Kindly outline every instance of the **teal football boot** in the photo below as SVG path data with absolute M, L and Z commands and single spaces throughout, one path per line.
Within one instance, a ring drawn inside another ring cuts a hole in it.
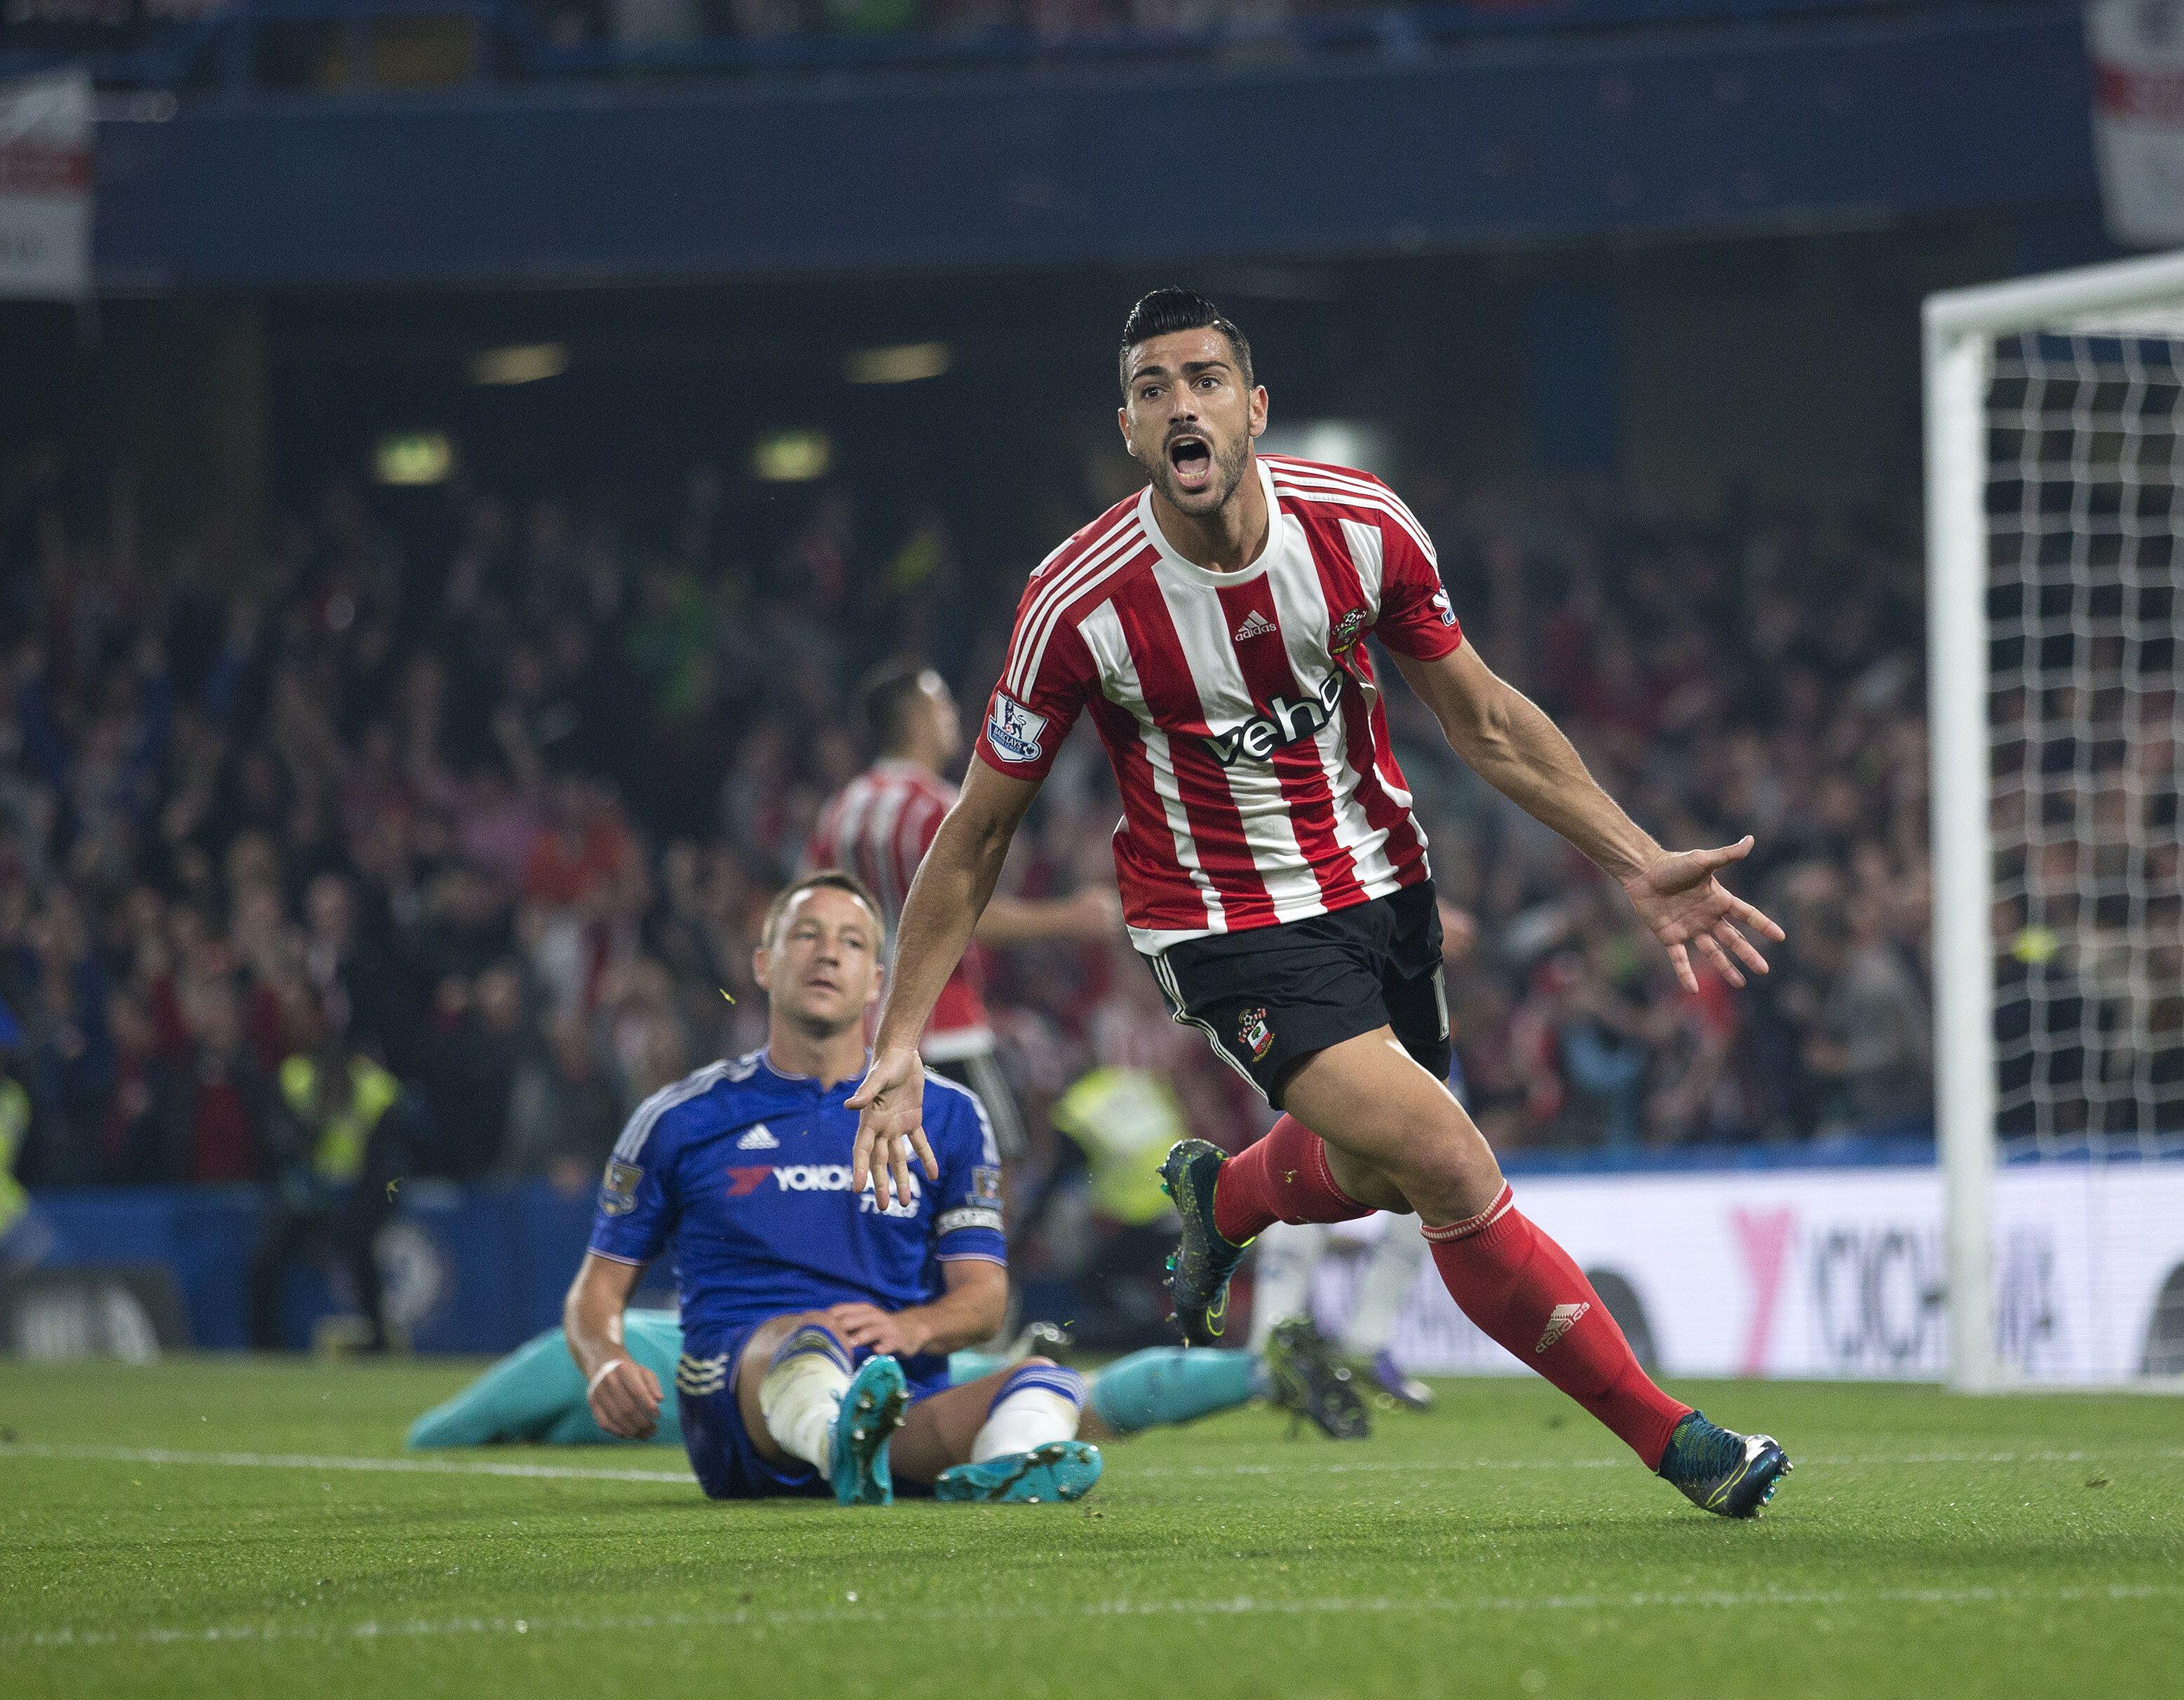
M 1097 1446 L 1074 1440 L 1048 1443 L 1025 1452 L 1004 1455 L 981 1463 L 956 1465 L 942 1473 L 934 1484 L 934 1497 L 940 1501 L 1024 1503 L 1061 1503 L 1081 1498 L 1100 1480 L 1105 1465 Z
M 1218 1345 L 1223 1330 L 1228 1282 L 1245 1250 L 1223 1238 L 1214 1225 L 1213 1196 L 1218 1175 L 1228 1157 L 1219 1148 L 1203 1140 L 1188 1139 L 1173 1145 L 1160 1168 L 1161 1185 L 1175 1206 L 1182 1222 L 1178 1250 L 1167 1260 L 1167 1285 L 1173 1297 L 1173 1317 L 1187 1346 L 1205 1347 Z
M 1772 1497 L 1782 1477 L 1792 1469 L 1791 1463 L 1777 1441 L 1766 1435 L 1745 1435 L 1718 1426 L 1695 1410 L 1680 1421 L 1663 1456 L 1658 1474 L 1702 1509 L 1727 1518 L 1755 1518 Z
M 888 1449 L 889 1439 L 903 1420 L 910 1404 L 906 1380 L 900 1363 L 892 1356 L 874 1356 L 861 1366 L 844 1393 L 833 1426 L 829 1476 L 838 1504 L 889 1506 L 894 1497 Z

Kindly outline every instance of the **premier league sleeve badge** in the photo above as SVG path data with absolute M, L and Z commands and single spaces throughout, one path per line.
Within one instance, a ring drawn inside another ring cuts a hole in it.
M 641 1167 L 610 1159 L 606 1167 L 598 1207 L 606 1215 L 617 1216 L 627 1213 L 635 1207 L 635 1192 L 644 1173 Z

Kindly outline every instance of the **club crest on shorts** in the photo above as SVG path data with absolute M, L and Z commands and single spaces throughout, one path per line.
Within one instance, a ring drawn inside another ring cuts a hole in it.
M 1266 1019 L 1266 1010 L 1262 1007 L 1255 1007 L 1241 1012 L 1237 1030 L 1239 1042 L 1248 1050 L 1253 1061 L 1262 1060 L 1272 1045 L 1272 1035 Z
M 636 1190 L 642 1179 L 643 1170 L 638 1166 L 610 1159 L 606 1166 L 599 1197 L 599 1208 L 605 1214 L 614 1217 L 627 1213 L 634 1207 Z

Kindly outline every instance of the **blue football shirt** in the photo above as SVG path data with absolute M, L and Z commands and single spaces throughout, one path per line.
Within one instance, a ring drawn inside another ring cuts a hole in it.
M 924 1129 L 941 1172 L 934 1183 L 912 1165 L 912 1196 L 879 1211 L 872 1186 L 852 1193 L 849 1173 L 858 1117 L 844 1106 L 855 1080 L 822 1090 L 817 1080 L 776 1070 L 765 1051 L 712 1065 L 652 1095 L 630 1118 L 606 1168 L 589 1244 L 593 1253 L 641 1265 L 672 1249 L 686 1352 L 703 1357 L 726 1351 L 737 1334 L 772 1317 L 861 1301 L 892 1312 L 933 1301 L 944 1290 L 940 1264 L 963 1257 L 1006 1262 L 997 1151 L 983 1107 L 972 1092 L 928 1071 L 923 1103 Z M 946 1356 L 929 1353 L 904 1362 L 908 1378 L 920 1388 L 946 1385 Z

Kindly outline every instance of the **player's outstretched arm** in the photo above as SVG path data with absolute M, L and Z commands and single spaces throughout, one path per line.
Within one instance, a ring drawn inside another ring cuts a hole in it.
M 631 1355 L 625 1344 L 623 1318 L 628 1299 L 642 1273 L 641 1266 L 588 1252 L 565 1300 L 564 1329 L 572 1358 L 586 1380 L 590 1410 L 602 1428 L 625 1439 L 648 1440 L 655 1430 L 664 1394 L 656 1376 Z
M 905 904 L 889 984 L 874 1045 L 874 1061 L 864 1081 L 846 1102 L 860 1117 L 852 1162 L 852 1185 L 861 1191 L 869 1176 L 880 1207 L 909 1193 L 909 1164 L 914 1153 L 931 1179 L 939 1172 L 921 1125 L 925 1076 L 916 1043 L 947 981 L 953 973 L 992 895 L 1017 827 L 1039 791 L 1038 783 L 1003 775 L 982 761 L 973 760 L 958 800 L 944 820 L 916 873 Z
M 1121 909 L 1116 893 L 1100 887 L 1086 886 L 1063 898 L 1037 900 L 994 896 L 982 914 L 972 935 L 980 945 L 1000 949 L 1049 942 L 1095 942 L 1113 937 L 1121 923 Z
M 1541 709 L 1497 677 L 1467 644 L 1434 660 L 1396 657 L 1400 672 L 1438 719 L 1453 749 L 1487 782 L 1578 848 L 1619 883 L 1641 918 L 1664 945 L 1680 983 L 1696 991 L 1693 952 L 1708 961 L 1733 986 L 1745 984 L 1744 967 L 1764 974 L 1769 967 L 1747 930 L 1779 943 L 1786 934 L 1769 917 L 1731 895 L 1715 876 L 1750 852 L 1749 836 L 1730 846 L 1674 853 L 1665 850 L 1636 825 L 1595 781 L 1574 749 Z

